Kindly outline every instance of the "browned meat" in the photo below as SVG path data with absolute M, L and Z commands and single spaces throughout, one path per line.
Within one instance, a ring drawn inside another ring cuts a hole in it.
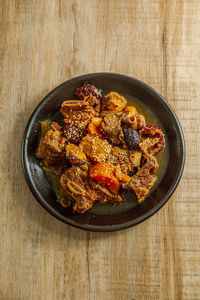
M 91 94 L 90 94 L 86 97 L 85 97 L 84 101 L 78 100 L 76 100 L 64 101 L 61 107 L 61 113 L 63 114 L 65 123 L 72 123 L 79 129 L 81 137 L 86 133 L 86 130 L 92 118 L 95 117 L 99 116 L 100 108 L 100 102 Z
M 64 116 L 64 122 L 67 123 L 73 123 L 79 130 L 82 135 L 86 132 L 88 125 L 93 117 L 95 116 L 95 112 L 92 107 L 87 109 L 79 111 L 69 111 L 71 110 L 63 111 L 62 113 Z
M 82 170 L 78 167 L 73 167 L 69 169 L 60 177 L 60 182 L 65 192 L 69 194 L 75 201 L 75 205 L 73 207 L 74 212 L 84 213 L 86 211 L 92 207 L 95 201 L 97 201 L 98 197 L 94 190 L 91 189 L 88 182 L 88 172 Z
M 100 112 L 100 101 L 90 93 L 88 96 L 84 97 L 84 101 L 88 102 L 90 107 L 92 107 L 93 108 L 95 112 L 95 116 L 98 117 Z
M 158 163 L 156 158 L 154 156 L 148 155 L 146 159 L 148 160 L 146 162 L 142 167 L 136 174 L 132 176 L 130 182 L 122 184 L 123 188 L 130 189 L 134 192 L 139 203 L 140 202 L 141 202 L 149 192 L 149 191 L 154 184 L 154 179 L 152 175 L 153 174 L 155 173 L 158 167 Z
M 40 139 L 40 143 L 36 155 L 39 158 L 45 159 L 45 161 L 49 164 L 56 164 L 60 163 L 64 160 L 65 152 L 65 139 L 62 134 L 61 128 L 57 123 L 53 122 L 50 128 L 46 134 L 45 136 Z
M 85 153 L 88 159 L 95 163 L 101 163 L 106 162 L 106 161 L 112 150 L 112 145 L 109 144 L 107 140 L 105 140 L 101 139 L 98 135 L 94 135 L 88 134 L 84 137 L 83 137 L 81 142 L 79 145 L 80 149 Z
M 101 114 L 102 121 L 101 123 L 101 127 L 100 131 L 103 135 L 105 137 L 109 140 L 108 141 L 115 145 L 125 144 L 124 140 L 123 131 L 121 126 L 122 114 L 121 112 L 107 111 L 106 111 Z
M 140 115 L 136 113 L 134 116 L 132 115 L 131 111 L 123 111 L 122 120 L 123 123 L 129 126 L 134 129 L 138 129 L 142 128 L 143 125 L 145 125 L 145 119 L 143 115 Z
M 142 127 L 145 122 L 145 118 L 141 115 L 135 114 L 135 116 L 132 116 L 132 112 L 128 111 L 125 110 L 121 112 L 109 111 L 105 111 L 101 114 L 102 120 L 100 132 L 113 144 L 115 145 L 119 145 L 123 147 L 126 147 L 126 143 L 124 137 L 124 133 L 122 127 L 127 125 L 127 126 L 132 128 L 134 129 L 138 129 Z
M 154 155 L 161 151 L 162 150 L 164 146 L 164 140 L 157 137 L 147 137 L 149 138 L 145 138 L 139 145 L 141 149 L 144 153 L 146 153 Z
M 113 205 L 116 205 L 123 202 L 124 201 L 122 197 L 118 194 L 115 194 L 108 190 L 106 187 L 94 182 L 95 181 L 90 180 L 91 187 L 92 185 L 95 190 L 95 191 L 98 196 L 98 202 L 99 200 L 100 204 L 104 204 L 109 203 Z
M 141 149 L 144 153 L 154 155 L 158 153 L 164 148 L 165 144 L 163 131 L 159 128 L 157 126 L 145 125 L 147 126 L 143 126 L 139 133 L 140 133 L 141 138 L 143 139 L 141 143 L 139 145 Z
M 135 167 L 139 167 L 142 153 L 137 151 L 132 151 L 125 149 L 119 148 L 121 147 L 114 146 L 110 154 L 107 159 L 107 162 L 109 162 L 116 166 L 119 166 L 122 172 L 127 173 L 132 172 L 134 168 Z
M 71 196 L 75 202 L 75 204 L 73 207 L 74 212 L 83 213 L 89 209 L 93 206 L 94 202 L 99 201 L 103 204 L 107 203 L 116 204 L 123 202 L 123 200 L 121 196 L 111 193 L 107 188 L 103 187 L 96 183 L 90 178 L 89 179 L 88 170 L 84 170 L 79 167 L 75 166 L 66 171 L 60 178 L 60 182 L 65 192 Z

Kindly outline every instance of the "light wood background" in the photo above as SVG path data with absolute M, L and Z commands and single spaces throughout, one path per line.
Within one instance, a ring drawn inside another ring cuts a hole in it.
M 0 0 L 0 62 L 1 67 L 0 90 L 0 219 L 0 300 L 34 300 L 38 299 L 107 300 L 132 300 L 175 299 L 196 300 L 200 298 L 200 129 L 200 0 L 76 0 L 33 0 Z M 112 233 L 94 233 L 86 232 L 67 226 L 50 215 L 37 203 L 27 187 L 21 170 L 20 153 L 21 140 L 26 123 L 33 109 L 48 92 L 62 82 L 78 75 L 100 71 L 106 71 L 122 73 L 133 76 L 147 83 L 160 92 L 172 106 L 180 119 L 184 132 L 187 150 L 187 158 L 184 172 L 180 185 L 168 203 L 154 216 L 142 224 L 124 231 Z

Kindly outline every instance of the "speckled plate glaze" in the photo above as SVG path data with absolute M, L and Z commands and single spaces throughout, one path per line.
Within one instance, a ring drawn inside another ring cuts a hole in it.
M 26 127 L 22 143 L 22 165 L 25 178 L 28 185 L 32 193 L 39 202 L 47 211 L 60 220 L 71 225 L 82 229 L 96 231 L 114 231 L 124 229 L 137 224 L 143 221 L 158 211 L 168 200 L 176 188 L 182 175 L 185 159 L 185 149 L 183 133 L 179 122 L 174 112 L 168 103 L 154 89 L 142 82 L 134 78 L 120 74 L 110 73 L 94 73 L 77 77 L 63 83 L 50 92 L 37 106 L 31 116 Z M 168 161 L 161 177 L 154 188 L 142 203 L 138 204 L 132 193 L 128 193 L 123 204 L 114 208 L 109 205 L 103 205 L 95 204 L 93 208 L 83 214 L 73 213 L 72 208 L 64 208 L 56 200 L 56 196 L 42 169 L 41 170 L 39 160 L 35 158 L 35 153 L 38 143 L 40 132 L 40 121 L 45 119 L 58 120 L 60 116 L 59 110 L 61 103 L 65 100 L 74 98 L 74 90 L 85 82 L 89 82 L 102 89 L 104 93 L 111 91 L 115 91 L 129 98 L 129 104 L 134 99 L 142 104 L 155 116 L 165 133 L 168 146 Z

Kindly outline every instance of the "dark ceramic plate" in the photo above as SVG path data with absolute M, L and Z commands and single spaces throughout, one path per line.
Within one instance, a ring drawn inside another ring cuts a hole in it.
M 180 124 L 174 112 L 167 102 L 154 90 L 149 86 L 138 80 L 124 75 L 111 73 L 95 73 L 74 78 L 61 84 L 48 94 L 39 104 L 34 111 L 26 127 L 22 145 L 22 165 L 26 181 L 31 191 L 40 204 L 53 215 L 62 221 L 66 223 L 82 229 L 97 231 L 113 231 L 127 228 L 143 221 L 155 213 L 165 204 L 172 194 L 179 183 L 183 170 L 185 158 L 185 150 L 183 134 Z M 74 90 L 85 82 L 89 82 L 102 89 L 104 93 L 111 91 L 115 91 L 127 97 L 130 102 L 140 104 L 155 117 L 155 122 L 165 131 L 166 141 L 165 155 L 159 169 L 161 169 L 159 179 L 149 196 L 139 205 L 132 194 L 128 193 L 125 198 L 124 204 L 118 206 L 114 208 L 108 205 L 103 205 L 95 204 L 93 208 L 84 214 L 73 213 L 71 208 L 63 208 L 56 200 L 56 196 L 52 188 L 40 166 L 39 161 L 35 156 L 35 152 L 38 144 L 38 140 L 40 133 L 40 121 L 46 119 L 51 119 L 55 120 L 59 119 L 59 112 L 60 104 L 65 100 L 72 99 Z

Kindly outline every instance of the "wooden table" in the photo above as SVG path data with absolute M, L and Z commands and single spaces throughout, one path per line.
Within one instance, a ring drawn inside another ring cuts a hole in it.
M 0 107 L 0 179 L 1 191 L 0 214 L 0 300 L 68 299 L 111 300 L 132 300 L 175 299 L 196 300 L 200 299 L 200 146 L 200 120 L 200 0 L 194 0 L 111 0 L 76 0 L 41 0 L 0 0 L 1 44 L 0 52 L 1 68 L 0 88 L 1 92 Z M 100 71 L 118 72 L 135 77 L 149 84 L 164 96 L 173 108 L 180 119 L 184 132 L 187 150 L 187 157 L 184 173 L 178 188 L 168 203 L 154 216 L 138 226 L 120 232 L 108 233 L 85 232 L 66 225 L 54 218 L 37 203 L 27 187 L 21 170 L 20 153 L 21 140 L 26 123 L 33 109 L 48 92 L 62 82 L 77 75 Z

